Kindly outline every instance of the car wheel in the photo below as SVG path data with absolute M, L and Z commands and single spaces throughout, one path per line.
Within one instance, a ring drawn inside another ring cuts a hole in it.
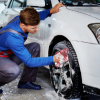
M 50 65 L 50 73 L 51 81 L 56 92 L 61 96 L 67 99 L 74 98 L 78 98 L 82 96 L 82 90 L 83 92 L 82 86 L 81 75 L 79 66 L 76 54 L 70 42 L 64 41 L 62 41 L 58 43 L 53 47 L 52 54 L 50 55 L 54 55 L 61 50 L 67 48 L 69 49 L 68 58 L 68 62 L 66 62 L 66 64 L 61 68 L 56 68 L 55 65 Z

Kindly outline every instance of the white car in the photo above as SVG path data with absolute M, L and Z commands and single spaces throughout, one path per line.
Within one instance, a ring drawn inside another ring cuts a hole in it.
M 26 0 L 8 0 L 7 5 L 0 15 L 0 27 L 2 27 L 6 25 L 9 21 L 17 15 L 19 14 L 20 10 L 22 10 L 24 7 L 29 6 L 33 7 L 38 11 L 42 11 L 48 9 L 55 6 L 58 2 L 62 2 L 65 6 L 60 8 L 60 12 L 53 14 L 49 17 L 42 21 L 41 22 L 39 26 L 39 31 L 35 34 L 29 34 L 28 38 L 26 42 L 27 43 L 33 42 L 37 42 L 40 44 L 41 48 L 41 56 L 46 57 L 52 55 L 53 55 L 57 52 L 65 48 L 69 48 L 68 61 L 62 68 L 56 68 L 55 65 L 50 66 L 50 74 L 52 83 L 55 90 L 59 95 L 64 97 L 65 98 L 77 98 L 81 96 L 83 91 L 86 92 L 94 94 L 100 95 L 100 10 L 99 1 L 95 0 L 28 0 L 26 3 Z

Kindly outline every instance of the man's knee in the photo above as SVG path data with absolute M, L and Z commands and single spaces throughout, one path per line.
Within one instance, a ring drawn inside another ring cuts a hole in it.
M 31 47 L 32 47 L 33 52 L 35 49 L 35 52 L 40 52 L 40 44 L 38 43 L 33 42 Z
M 39 52 L 40 50 L 40 44 L 37 43 L 36 46 L 37 44 L 37 48 L 36 48 Z
M 8 67 L 5 72 L 5 76 L 8 80 L 7 81 L 9 82 L 17 78 L 20 73 L 20 67 L 19 66 L 15 64 L 16 65 L 10 66 Z
M 29 51 L 35 49 L 41 50 L 40 49 L 40 44 L 35 42 L 32 43 L 26 44 L 25 45 L 25 46 Z
M 40 55 L 40 44 L 39 44 L 35 42 L 27 44 L 25 46 L 28 50 L 32 56 L 33 57 L 39 57 Z
M 17 77 L 20 73 L 21 71 L 19 66 L 17 64 L 14 68 L 14 72 L 13 73 L 14 77 Z

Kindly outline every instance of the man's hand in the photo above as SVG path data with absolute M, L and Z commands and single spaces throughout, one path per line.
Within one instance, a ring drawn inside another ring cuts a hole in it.
M 59 61 L 60 61 L 62 57 L 64 57 L 62 54 L 58 53 L 53 56 L 53 61 L 57 63 L 59 63 Z
M 60 57 L 56 58 L 56 56 L 53 56 L 53 61 L 58 63 L 60 61 Z
M 50 11 L 50 14 L 59 12 L 59 8 L 65 6 L 61 3 L 56 4 Z

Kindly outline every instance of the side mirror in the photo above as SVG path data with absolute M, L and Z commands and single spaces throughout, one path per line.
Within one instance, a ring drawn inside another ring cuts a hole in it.
M 27 6 L 36 6 L 41 7 L 45 7 L 45 0 L 27 0 Z

